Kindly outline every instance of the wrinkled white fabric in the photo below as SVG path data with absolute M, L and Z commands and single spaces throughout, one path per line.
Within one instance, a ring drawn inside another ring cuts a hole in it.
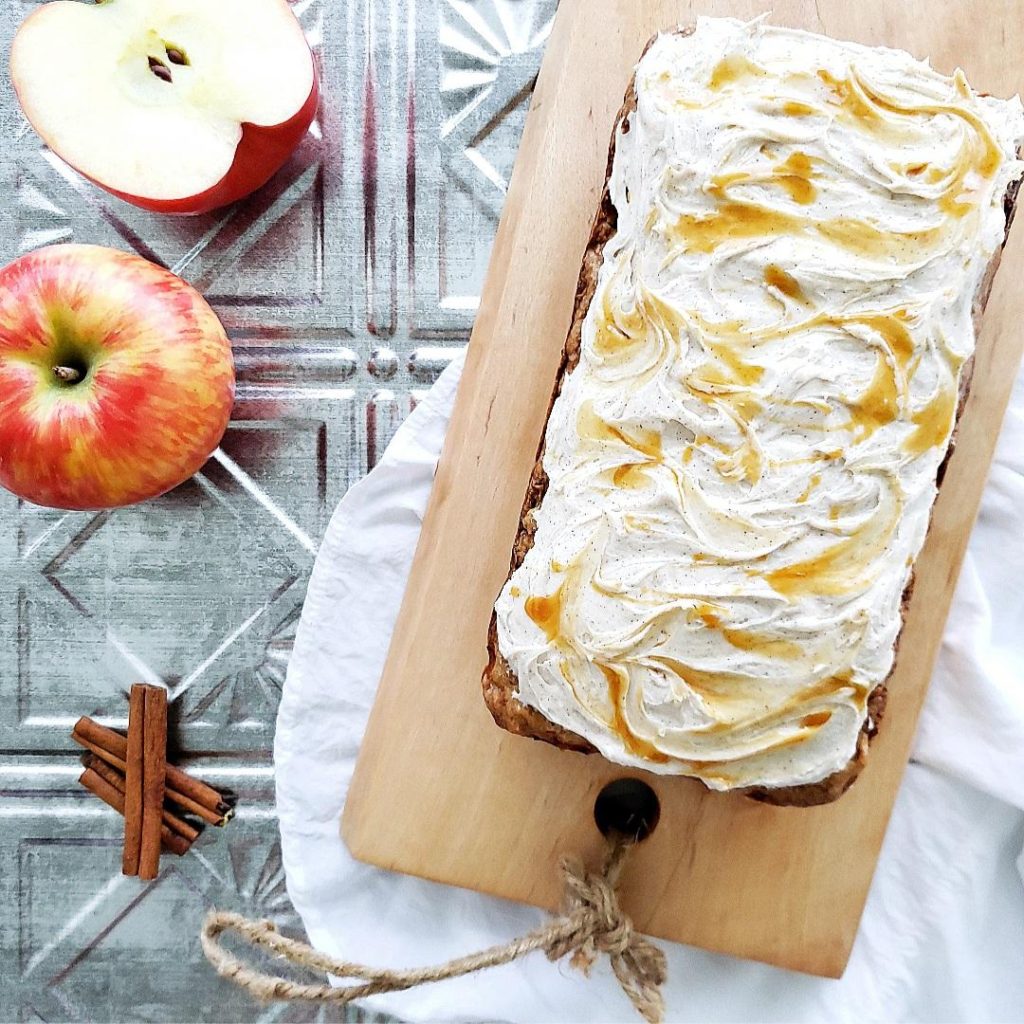
M 818 979 L 668 943 L 667 1017 L 673 1021 L 972 1021 L 1024 1021 L 1024 680 L 1024 546 L 1018 512 L 1024 505 L 1024 379 L 1019 377 L 953 608 L 911 764 L 900 792 L 849 967 L 842 981 Z M 339 837 L 339 818 L 408 572 L 462 364 L 457 360 L 401 428 L 378 467 L 343 499 L 327 531 L 313 574 L 280 709 L 275 754 L 282 843 L 289 892 L 314 944 L 330 954 L 382 966 L 424 965 L 505 941 L 543 920 L 539 910 L 377 869 L 352 860 Z M 538 956 L 482 974 L 367 1001 L 371 1007 L 413 1020 L 624 1021 L 633 1013 L 605 963 L 589 979 Z

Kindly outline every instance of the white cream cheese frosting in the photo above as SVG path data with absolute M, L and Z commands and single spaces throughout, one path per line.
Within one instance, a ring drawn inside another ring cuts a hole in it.
M 814 783 L 843 768 L 854 755 L 870 692 L 888 676 L 901 623 L 901 598 L 928 527 L 938 472 L 954 426 L 962 368 L 974 349 L 972 306 L 1005 233 L 1004 194 L 1024 168 L 1015 156 L 1024 138 L 1022 104 L 976 95 L 959 72 L 947 78 L 900 51 L 870 48 L 756 22 L 701 18 L 692 34 L 661 34 L 637 66 L 636 109 L 617 133 L 610 188 L 618 219 L 583 327 L 579 365 L 566 378 L 547 425 L 543 465 L 550 482 L 536 516 L 535 543 L 496 601 L 499 649 L 518 679 L 520 700 L 588 740 L 613 762 L 661 773 L 694 776 L 716 789 Z

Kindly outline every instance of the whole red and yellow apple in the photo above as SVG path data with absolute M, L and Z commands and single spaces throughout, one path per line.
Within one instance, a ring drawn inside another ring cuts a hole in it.
M 287 0 L 105 0 L 96 4 L 60 0 L 40 6 L 23 22 L 13 41 L 10 59 L 11 78 L 23 110 L 37 132 L 56 154 L 99 186 L 137 206 L 164 213 L 200 213 L 234 202 L 264 184 L 283 164 L 307 132 L 318 107 L 318 82 L 313 56 Z
M 99 246 L 55 245 L 29 253 L 0 270 L 0 484 L 29 502 L 67 509 L 94 509 L 124 505 L 157 496 L 182 482 L 199 469 L 223 436 L 233 403 L 234 373 L 230 344 L 217 317 L 199 293 L 179 277 L 137 256 Z

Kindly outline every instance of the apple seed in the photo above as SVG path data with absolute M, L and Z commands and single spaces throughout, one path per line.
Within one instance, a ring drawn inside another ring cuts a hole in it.
M 157 58 L 150 56 L 148 59 L 149 69 L 158 78 L 166 82 L 172 82 L 172 74 L 169 68 Z
M 81 370 L 72 366 L 58 365 L 53 367 L 54 376 L 61 382 L 65 384 L 75 384 L 81 379 L 82 375 Z
M 172 64 L 185 66 L 189 64 L 188 58 L 182 50 L 176 47 L 166 46 L 166 52 L 167 58 Z

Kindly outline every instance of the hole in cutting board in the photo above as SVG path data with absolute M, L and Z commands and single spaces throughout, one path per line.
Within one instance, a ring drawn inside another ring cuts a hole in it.
M 637 778 L 620 778 L 605 785 L 597 796 L 594 807 L 594 816 L 598 829 L 605 835 L 615 832 L 634 837 L 639 842 L 647 838 L 657 826 L 660 816 L 660 805 L 657 795 L 649 785 Z

